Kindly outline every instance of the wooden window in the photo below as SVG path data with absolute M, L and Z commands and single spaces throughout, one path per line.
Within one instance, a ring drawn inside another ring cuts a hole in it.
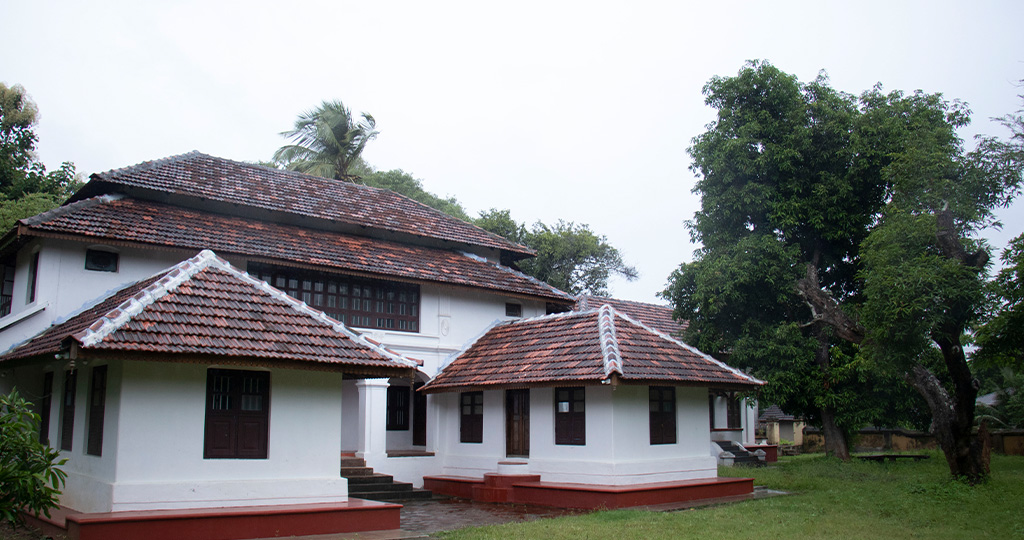
M 60 445 L 61 450 L 72 451 L 72 445 L 74 422 L 77 379 L 77 371 L 72 370 L 65 373 L 62 401 L 61 430 Z
M 709 413 L 710 429 L 715 429 L 716 414 L 715 411 L 715 400 L 716 396 L 713 392 L 709 392 Z
M 114 252 L 99 250 L 87 249 L 85 259 L 85 269 L 90 271 L 111 272 L 118 272 L 119 255 Z
M 676 426 L 675 387 L 666 387 L 650 386 L 649 391 L 649 404 L 650 444 L 676 444 Z
M 248 266 L 249 273 L 314 308 L 320 310 L 350 327 L 360 327 L 413 332 L 419 332 L 419 318 L 420 300 L 419 285 L 387 281 L 359 279 L 341 275 L 273 266 L 250 262 Z
M 39 258 L 39 252 L 37 252 L 32 255 L 28 270 L 27 291 L 26 303 L 29 304 L 34 303 L 36 299 Z
M 216 369 L 209 369 L 207 380 L 206 413 L 204 449 L 204 459 L 266 459 L 268 452 L 269 412 L 270 406 L 270 376 L 269 372 Z
M 410 424 L 410 388 L 405 386 L 389 386 L 387 389 L 387 418 L 386 429 L 389 431 L 405 431 L 409 430 Z
M 522 317 L 522 305 L 518 303 L 506 303 L 506 316 L 513 317 Z
M 0 288 L 0 317 L 10 314 L 12 310 L 12 304 L 15 273 L 15 265 L 5 263 L 2 267 L 3 277 L 2 288 Z
M 726 395 L 727 407 L 727 427 L 730 428 L 737 429 L 742 427 L 741 418 L 741 410 L 742 410 L 740 398 L 730 395 Z
M 586 445 L 585 398 L 585 387 L 572 387 L 570 388 L 555 388 L 555 443 L 561 445 Z
M 42 397 L 40 401 L 40 423 L 39 442 L 46 445 L 49 445 L 50 416 L 51 412 L 53 386 L 54 376 L 54 372 L 46 372 L 44 376 Z
M 460 394 L 460 442 L 467 443 L 482 443 L 483 438 L 482 434 L 483 420 L 483 392 L 465 392 Z
M 107 372 L 107 365 L 93 367 L 90 389 L 88 416 L 87 448 L 86 452 L 91 455 L 100 456 L 102 451 Z

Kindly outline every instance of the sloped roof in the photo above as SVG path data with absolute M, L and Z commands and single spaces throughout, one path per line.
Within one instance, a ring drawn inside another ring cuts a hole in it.
M 188 153 L 91 175 L 90 183 L 73 197 L 72 201 L 120 190 L 159 196 L 180 196 L 302 217 L 461 244 L 504 250 L 520 257 L 532 255 L 532 250 L 389 190 L 223 159 L 193 151 Z
M 618 311 L 656 330 L 674 337 L 680 337 L 689 325 L 688 321 L 678 321 L 673 318 L 673 309 L 669 306 L 633 301 L 587 295 L 579 295 L 576 300 L 576 311 L 584 311 L 590 309 L 596 309 L 603 305 L 609 305 Z
M 405 376 L 415 368 L 416 362 L 396 354 L 354 332 L 330 317 L 239 271 L 208 249 L 198 255 L 155 276 L 120 289 L 105 299 L 50 328 L 0 357 L 1 362 L 60 352 L 69 343 L 76 343 L 81 355 L 111 351 L 160 355 L 167 361 L 179 355 L 216 362 L 261 364 L 267 363 L 335 369 L 347 372 L 377 376 Z
M 208 249 L 271 261 L 275 260 L 335 269 L 347 273 L 358 273 L 479 288 L 564 302 L 572 301 L 568 294 L 513 269 L 473 256 L 453 251 L 271 222 L 248 219 L 130 198 L 122 195 L 104 195 L 68 204 L 21 221 L 20 234 L 47 236 L 86 238 L 96 241 L 141 243 L 152 246 L 200 250 Z
M 563 313 L 503 323 L 494 326 L 462 352 L 422 389 L 426 392 L 462 391 L 476 389 L 546 386 L 562 384 L 597 384 L 614 378 L 624 383 L 641 384 L 656 383 L 681 386 L 752 387 L 763 383 L 708 356 L 605 305 L 599 309 Z
M 762 410 L 759 415 L 758 420 L 759 422 L 772 421 L 790 421 L 795 420 L 794 416 L 786 413 L 777 405 L 772 405 L 767 408 Z

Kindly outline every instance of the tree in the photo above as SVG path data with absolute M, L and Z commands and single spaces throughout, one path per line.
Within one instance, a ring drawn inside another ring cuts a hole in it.
M 372 171 L 364 172 L 359 176 L 362 183 L 369 186 L 387 189 L 399 193 L 449 215 L 465 221 L 472 221 L 468 214 L 455 197 L 442 198 L 425 190 L 421 181 L 409 174 L 399 169 L 394 169 L 387 171 Z
M 638 274 L 635 268 L 626 264 L 619 251 L 608 243 L 606 236 L 594 234 L 588 226 L 560 220 L 552 227 L 538 221 L 529 230 L 512 219 L 508 210 L 492 209 L 481 214 L 475 222 L 480 227 L 518 243 L 524 244 L 537 252 L 536 257 L 520 261 L 519 266 L 522 271 L 572 295 L 585 294 L 604 296 L 608 294 L 608 281 L 612 275 L 619 275 L 629 280 L 636 279 Z
M 305 112 L 297 119 L 293 130 L 282 132 L 283 136 L 293 140 L 294 144 L 283 146 L 275 152 L 273 159 L 287 169 L 338 180 L 351 180 L 348 171 L 359 162 L 366 144 L 377 136 L 374 117 L 366 113 L 361 114 L 362 120 L 358 122 L 340 100 L 325 101 L 316 109 Z
M 58 170 L 47 172 L 45 166 L 36 159 L 34 151 L 37 138 L 33 130 L 39 111 L 20 85 L 15 85 L 9 88 L 0 82 L 0 226 L 5 232 L 18 220 L 58 206 L 82 185 L 72 163 L 64 162 Z
M 988 474 L 987 446 L 972 433 L 978 384 L 971 371 L 964 346 L 968 341 L 968 331 L 981 321 L 986 303 L 985 288 L 990 251 L 986 243 L 975 238 L 975 234 L 994 223 L 994 209 L 1008 204 L 1019 193 L 1024 176 L 1023 154 L 990 138 L 983 138 L 977 149 L 967 154 L 954 129 L 970 122 L 967 105 L 920 93 L 908 97 L 895 93 L 880 97 L 903 114 L 894 117 L 896 129 L 904 133 L 904 144 L 885 172 L 891 181 L 891 196 L 872 234 L 864 241 L 862 274 L 865 284 L 866 300 L 862 312 L 865 352 L 881 364 L 895 368 L 925 399 L 932 413 L 931 429 L 945 455 L 951 473 L 974 484 Z
M 830 324 L 829 319 L 848 320 L 860 298 L 857 277 L 858 249 L 883 205 L 887 187 L 880 172 L 886 164 L 887 142 L 874 137 L 857 97 L 831 89 L 824 74 L 806 84 L 764 62 L 751 62 L 734 77 L 714 77 L 704 88 L 707 104 L 718 110 L 717 120 L 689 148 L 702 205 L 689 225 L 692 239 L 702 244 L 693 263 L 685 264 L 672 274 L 664 296 L 674 304 L 677 317 L 690 320 L 686 340 L 736 365 L 753 368 L 755 374 L 770 381 L 764 392 L 788 410 L 801 413 L 822 424 L 827 453 L 849 460 L 847 434 L 865 419 L 866 406 L 858 391 L 867 375 L 845 326 Z
M 66 473 L 59 468 L 65 463 L 65 458 L 58 461 L 59 452 L 37 441 L 39 416 L 31 411 L 27 402 L 18 393 L 16 389 L 9 394 L 0 396 L 0 517 L 12 527 L 22 523 L 21 512 L 43 513 L 49 517 L 49 510 L 58 507 L 58 496 L 66 478 Z
M 977 363 L 992 366 L 1008 366 L 1020 370 L 1024 369 L 1024 234 L 1013 239 L 1002 255 L 1004 266 L 990 285 L 989 292 L 992 299 L 992 306 L 986 322 L 980 327 L 975 337 L 979 348 L 973 359 Z

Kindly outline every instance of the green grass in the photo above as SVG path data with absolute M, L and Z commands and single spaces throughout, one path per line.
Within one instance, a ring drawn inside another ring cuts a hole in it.
M 992 456 L 992 476 L 986 483 L 973 487 L 950 479 L 943 455 L 934 452 L 929 459 L 918 462 L 882 463 L 859 462 L 843 463 L 814 454 L 780 459 L 779 465 L 762 469 L 721 468 L 720 476 L 755 476 L 755 484 L 786 491 L 792 495 L 691 510 L 664 513 L 632 510 L 605 511 L 584 515 L 459 530 L 439 534 L 446 539 L 504 538 L 541 538 L 545 540 L 684 538 L 707 540 L 834 538 L 895 539 L 1024 538 L 1024 457 Z

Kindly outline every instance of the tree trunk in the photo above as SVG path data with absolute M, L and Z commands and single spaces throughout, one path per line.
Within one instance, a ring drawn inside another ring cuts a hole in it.
M 836 457 L 844 461 L 850 461 L 850 455 L 845 432 L 839 428 L 835 420 L 835 412 L 829 408 L 822 408 L 820 411 L 822 423 L 822 428 L 825 441 L 825 445 L 826 455 Z
M 820 412 L 825 443 L 826 455 L 836 457 L 844 461 L 850 461 L 849 447 L 845 431 L 840 428 L 836 421 L 836 411 L 830 407 L 821 407 Z M 819 344 L 815 354 L 815 360 L 825 377 L 824 386 L 828 386 L 827 377 L 831 362 L 831 329 L 824 325 L 818 325 L 816 332 Z
M 973 436 L 973 396 L 968 411 L 959 404 L 969 396 L 959 396 L 954 400 L 948 393 L 943 385 L 933 373 L 921 365 L 915 365 L 912 370 L 904 375 L 905 380 L 924 397 L 932 413 L 932 424 L 930 430 L 944 454 L 951 474 L 956 477 L 965 479 L 972 484 L 982 480 L 989 472 L 984 442 Z M 976 397 L 976 389 L 972 392 Z

